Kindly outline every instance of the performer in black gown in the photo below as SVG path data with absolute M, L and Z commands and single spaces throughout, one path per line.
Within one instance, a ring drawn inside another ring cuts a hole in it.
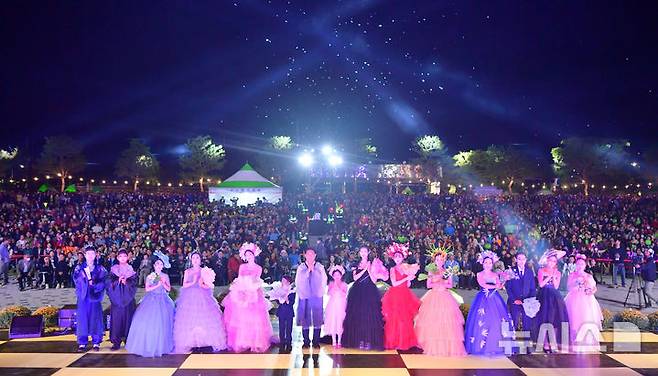
M 117 351 L 122 343 L 127 339 L 133 315 L 136 309 L 135 296 L 137 288 L 137 276 L 131 265 L 128 262 L 128 255 L 126 249 L 120 249 L 117 256 L 119 263 L 113 266 L 109 274 L 109 281 L 107 291 L 108 296 L 111 302 L 110 315 L 110 340 L 113 344 L 112 349 Z
M 386 270 L 380 260 L 376 259 L 371 263 L 368 259 L 369 250 L 363 246 L 359 251 L 361 260 L 358 266 L 353 272 L 354 282 L 348 293 L 346 314 L 344 322 L 343 345 L 352 348 L 380 350 L 384 350 L 384 324 L 382 314 L 381 297 L 375 283 L 379 279 L 387 279 Z

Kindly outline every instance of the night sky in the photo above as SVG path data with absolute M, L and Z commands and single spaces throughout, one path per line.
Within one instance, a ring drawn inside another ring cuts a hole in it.
M 638 147 L 658 140 L 658 3 L 654 1 L 403 1 L 192 1 L 4 1 L 0 10 L 0 112 L 2 119 L 0 147 L 15 146 L 38 155 L 44 136 L 66 133 L 80 140 L 90 162 L 111 173 L 115 157 L 131 137 L 142 137 L 165 162 L 175 160 L 186 138 L 207 133 L 226 146 L 231 169 L 240 165 L 270 136 L 284 134 L 301 143 L 314 146 L 328 141 L 344 145 L 357 138 L 371 137 L 383 160 L 411 158 L 409 147 L 412 138 L 425 133 L 439 134 L 451 153 L 492 144 L 519 144 L 549 160 L 548 149 L 567 136 L 625 137 Z

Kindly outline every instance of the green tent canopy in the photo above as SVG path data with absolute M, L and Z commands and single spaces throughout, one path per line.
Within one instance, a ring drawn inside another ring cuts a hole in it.
M 221 183 L 213 187 L 209 187 L 209 200 L 212 201 L 223 199 L 225 203 L 230 204 L 235 201 L 238 205 L 247 205 L 252 204 L 259 200 L 274 203 L 282 200 L 282 188 L 273 183 L 255 171 L 251 165 L 246 163 L 241 169 Z
M 74 184 L 70 184 L 65 188 L 64 192 L 69 193 L 73 193 L 77 192 L 76 186 Z
M 38 192 L 43 193 L 47 192 L 49 188 L 49 186 L 47 184 L 43 184 L 39 186 L 38 191 Z

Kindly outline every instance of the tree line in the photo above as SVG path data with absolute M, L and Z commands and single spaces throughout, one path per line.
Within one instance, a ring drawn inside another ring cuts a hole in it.
M 632 153 L 630 141 L 615 139 L 581 138 L 567 138 L 550 150 L 551 167 L 541 164 L 541 154 L 536 154 L 513 145 L 492 145 L 486 148 L 460 151 L 452 155 L 437 135 L 423 135 L 412 141 L 411 150 L 417 155 L 410 163 L 420 165 L 427 180 L 451 184 L 470 184 L 494 182 L 503 184 L 510 193 L 524 182 L 557 178 L 564 182 L 575 183 L 583 187 L 583 192 L 587 195 L 592 185 L 651 182 L 658 178 L 658 144 L 639 153 Z M 217 175 L 222 169 L 226 160 L 226 153 L 222 145 L 215 143 L 210 136 L 205 135 L 188 139 L 178 160 L 181 178 L 198 183 L 199 190 L 203 192 L 209 179 Z M 35 163 L 38 171 L 58 177 L 60 184 L 60 190 L 64 192 L 67 177 L 79 174 L 86 168 L 87 160 L 77 141 L 66 135 L 46 137 L 41 153 Z M 160 162 L 147 145 L 140 139 L 130 139 L 126 148 L 122 150 L 114 166 L 114 175 L 130 180 L 135 191 L 145 181 L 157 181 L 161 171 Z M 255 153 L 253 164 L 267 175 L 280 177 L 291 172 L 287 169 L 293 164 L 286 163 L 286 159 L 294 158 L 294 153 L 303 148 L 288 136 L 281 135 L 270 137 L 262 148 L 262 153 Z M 351 163 L 387 163 L 379 158 L 380 148 L 369 139 L 355 139 L 345 146 L 349 153 Z M 15 148 L 0 151 L 0 174 L 5 177 L 9 169 L 17 162 L 20 151 Z

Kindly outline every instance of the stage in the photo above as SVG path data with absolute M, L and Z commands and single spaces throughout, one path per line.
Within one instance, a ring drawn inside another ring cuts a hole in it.
M 13 340 L 0 343 L 0 374 L 4 376 L 23 375 L 30 376 L 53 375 L 117 376 L 122 375 L 157 376 L 174 375 L 237 375 L 242 376 L 304 374 L 329 375 L 418 376 L 453 375 L 616 375 L 658 375 L 658 334 L 642 333 L 641 353 L 621 350 L 617 341 L 617 352 L 612 347 L 613 333 L 607 332 L 603 335 L 608 349 L 605 353 L 589 354 L 549 354 L 515 355 L 507 357 L 485 357 L 443 358 L 426 356 L 414 351 L 396 351 L 370 352 L 348 349 L 334 349 L 326 344 L 320 349 L 303 350 L 298 342 L 291 353 L 280 354 L 277 347 L 273 347 L 266 354 L 200 353 L 166 356 L 162 358 L 144 358 L 126 353 L 123 349 L 115 352 L 111 351 L 109 342 L 104 342 L 99 352 L 76 353 L 76 341 L 72 335 Z M 614 338 L 629 341 L 630 336 Z

